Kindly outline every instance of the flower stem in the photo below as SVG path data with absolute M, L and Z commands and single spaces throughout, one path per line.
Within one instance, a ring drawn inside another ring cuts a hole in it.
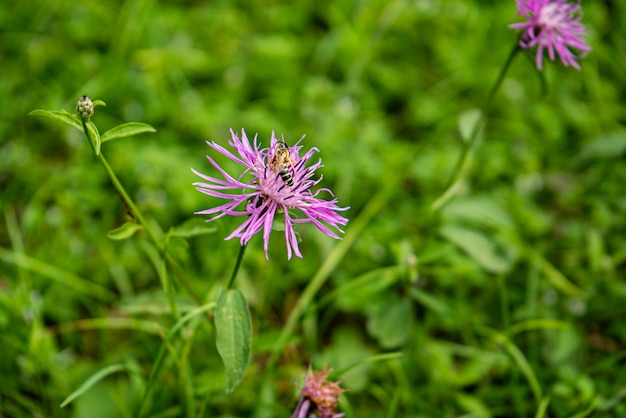
M 111 168 L 101 151 L 96 157 L 102 165 L 109 176 L 116 190 L 133 215 L 139 222 L 146 231 L 155 245 L 160 251 L 162 248 L 162 244 L 158 239 L 145 220 L 142 214 L 132 200 Z M 95 153 L 95 150 L 88 131 L 85 121 L 83 119 L 83 129 L 88 141 Z
M 142 214 L 121 184 L 102 153 L 98 157 L 98 158 L 109 176 L 115 188 L 122 198 L 124 202 L 128 207 L 133 215 L 139 222 L 146 231 L 150 238 L 160 251 L 162 248 L 162 244 L 145 220 Z
M 430 208 L 434 211 L 441 209 L 447 202 L 453 198 L 459 188 L 460 181 L 468 169 L 471 155 L 474 148 L 480 131 L 486 122 L 494 97 L 501 85 L 504 78 L 516 55 L 520 51 L 519 42 L 517 39 L 514 46 L 511 50 L 508 57 L 497 78 L 490 90 L 479 115 L 472 129 L 469 139 L 465 142 L 465 146 L 443 194 L 432 203 Z
M 504 334 L 507 335 L 509 334 L 510 321 L 509 308 L 509 301 L 506 284 L 505 278 L 503 273 L 499 273 L 497 279 L 499 296 L 500 300 L 500 307 L 502 322 L 502 326 L 504 330 Z
M 105 170 L 119 195 L 132 214 L 146 231 L 151 240 L 158 250 L 162 253 L 164 252 L 163 244 L 157 237 L 146 221 L 143 215 L 129 195 L 126 191 L 121 183 L 108 163 L 102 152 L 95 156 L 100 162 Z M 164 255 L 168 263 L 192 297 L 197 303 L 202 304 L 202 300 L 195 292 L 174 260 L 169 254 L 165 253 Z M 85 121 L 83 119 L 82 123 L 85 136 L 86 134 L 87 140 L 95 154 L 96 150 L 89 134 Z
M 237 259 L 231 276 L 227 287 L 227 291 L 231 289 L 240 267 L 243 256 L 245 252 L 247 245 L 241 245 L 239 251 Z

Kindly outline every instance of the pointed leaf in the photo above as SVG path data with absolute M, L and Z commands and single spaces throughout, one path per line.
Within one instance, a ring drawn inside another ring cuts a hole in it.
M 105 132 L 102 136 L 102 142 L 106 142 L 115 139 L 122 138 L 147 132 L 156 132 L 156 129 L 149 125 L 144 123 L 136 122 L 128 122 L 130 123 L 125 123 L 112 128 Z
M 117 240 L 123 240 L 129 238 L 134 235 L 137 230 L 143 229 L 141 225 L 131 222 L 126 222 L 120 227 L 115 229 L 108 232 L 107 235 L 110 239 Z
M 171 235 L 184 238 L 190 238 L 196 236 L 208 234 L 213 233 L 217 231 L 217 227 L 212 225 L 213 226 L 207 226 L 205 220 L 200 218 L 192 218 L 177 226 L 172 229 Z
M 97 106 L 106 106 L 106 103 L 104 101 L 100 100 L 93 100 L 93 104 L 94 108 Z
M 246 301 L 242 293 L 236 289 L 221 291 L 216 302 L 215 316 L 216 336 L 216 346 L 225 366 L 227 379 L 226 392 L 230 393 L 238 386 L 242 379 L 250 359 L 251 347 L 251 337 L 252 331 L 250 315 Z
M 100 370 L 84 381 L 82 385 L 68 396 L 60 405 L 63 408 L 75 399 L 79 397 L 85 393 L 101 380 L 110 375 L 117 372 L 127 370 L 128 366 L 118 364 L 106 367 Z
M 603 159 L 616 158 L 623 154 L 626 150 L 626 131 L 620 130 L 602 135 L 587 143 L 582 149 L 578 156 L 578 162 L 594 159 Z
M 374 310 L 368 315 L 367 330 L 369 334 L 376 338 L 381 346 L 386 349 L 394 348 L 402 345 L 408 338 L 411 332 L 411 319 L 413 316 L 411 312 L 411 302 L 407 299 L 394 299 L 388 301 L 383 305 Z
M 64 123 L 74 127 L 81 131 L 83 130 L 81 119 L 78 115 L 74 115 L 67 112 L 63 110 L 61 111 L 50 111 L 41 109 L 37 109 L 29 113 L 29 115 L 34 116 L 38 116 L 47 117 Z
M 85 124 L 89 135 L 89 139 L 93 146 L 96 156 L 100 155 L 101 144 L 101 140 L 99 132 L 95 124 L 88 120 Z
M 476 109 L 468 109 L 462 113 L 459 117 L 458 127 L 461 137 L 465 142 L 476 141 L 481 132 L 476 130 L 481 129 L 482 119 L 482 114 L 480 110 Z M 471 138 L 475 135 L 477 138 Z
M 458 225 L 446 225 L 440 229 L 441 235 L 460 248 L 481 265 L 486 270 L 493 273 L 499 273 L 504 272 L 510 269 L 514 260 L 512 260 L 513 255 L 505 253 L 503 248 L 498 248 L 495 242 L 480 232 L 476 230 Z

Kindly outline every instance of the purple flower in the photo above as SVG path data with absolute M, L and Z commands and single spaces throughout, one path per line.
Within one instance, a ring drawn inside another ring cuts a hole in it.
M 582 16 L 579 4 L 574 3 L 570 4 L 563 0 L 516 0 L 518 12 L 529 21 L 508 25 L 513 29 L 524 29 L 520 43 L 520 47 L 527 48 L 538 46 L 536 58 L 537 69 L 542 70 L 542 61 L 544 48 L 548 50 L 549 59 L 554 61 L 556 51 L 565 66 L 571 65 L 580 71 L 580 67 L 576 60 L 577 56 L 572 53 L 569 48 L 573 48 L 582 51 L 581 58 L 592 49 L 582 38 L 587 33 L 580 20 Z
M 315 170 L 322 167 L 321 160 L 307 167 L 307 162 L 318 149 L 312 148 L 301 156 L 299 142 L 290 148 L 282 141 L 277 140 L 273 132 L 271 138 L 269 148 L 261 149 L 256 136 L 252 145 L 242 129 L 242 139 L 231 129 L 232 140 L 229 144 L 235 153 L 211 141 L 206 143 L 214 150 L 243 166 L 244 170 L 236 178 L 230 175 L 209 156 L 207 158 L 211 165 L 221 173 L 223 179 L 205 175 L 193 169 L 194 173 L 206 181 L 193 183 L 197 190 L 210 196 L 228 200 L 223 205 L 197 212 L 195 214 L 218 214 L 207 221 L 212 221 L 227 215 L 246 217 L 245 221 L 225 239 L 240 238 L 241 245 L 245 245 L 257 233 L 263 230 L 264 250 L 267 259 L 270 234 L 274 226 L 284 230 L 289 260 L 293 251 L 297 257 L 302 258 L 293 224 L 310 222 L 327 235 L 337 239 L 341 239 L 333 230 L 343 233 L 338 225 L 347 225 L 348 219 L 336 213 L 350 208 L 337 207 L 337 200 L 329 189 L 322 188 L 313 193 L 311 189 L 319 183 L 322 178 L 314 179 Z M 273 225 L 277 215 L 284 219 L 284 226 L 280 224 Z M 331 200 L 325 200 L 317 196 L 324 192 L 331 196 Z M 298 209 L 302 217 L 298 217 L 291 209 Z
M 318 417 L 317 413 L 319 413 L 319 418 L 342 418 L 344 414 L 337 414 L 336 409 L 338 401 L 338 396 L 346 390 L 340 388 L 338 383 L 326 380 L 330 372 L 328 367 L 313 373 L 310 366 L 308 374 L 305 378 L 305 387 L 301 389 L 301 395 L 295 410 L 292 414 L 291 418 L 303 418 Z

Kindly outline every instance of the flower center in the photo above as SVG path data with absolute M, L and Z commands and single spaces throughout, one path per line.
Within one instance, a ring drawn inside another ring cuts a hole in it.
M 567 12 L 567 8 L 564 8 L 563 5 L 556 2 L 552 2 L 545 6 L 541 9 L 538 21 L 539 25 L 544 28 L 557 28 L 564 24 L 566 24 L 569 19 L 569 16 Z

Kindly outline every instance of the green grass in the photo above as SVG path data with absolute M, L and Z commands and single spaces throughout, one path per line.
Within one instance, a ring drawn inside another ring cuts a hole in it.
M 457 186 L 446 204 L 437 204 L 455 170 L 472 125 L 517 38 L 507 25 L 518 20 L 514 2 L 477 0 L 334 2 L 82 2 L 33 0 L 0 7 L 0 417 L 135 417 L 139 412 L 152 417 L 289 417 L 309 362 L 317 370 L 328 364 L 347 391 L 340 398 L 339 409 L 349 417 L 626 417 L 626 323 L 626 234 L 625 153 L 626 149 L 626 6 L 617 1 L 581 2 L 592 51 L 581 63 L 582 72 L 550 62 L 539 77 L 528 50 L 516 56 L 502 83 Z M 240 247 L 238 240 L 223 240 L 242 220 L 227 218 L 206 225 L 192 213 L 218 203 L 194 189 L 192 167 L 209 174 L 207 139 L 226 145 L 231 127 L 267 142 L 273 130 L 292 144 L 305 134 L 304 147 L 319 147 L 325 186 L 332 189 L 350 220 L 342 241 L 330 239 L 307 224 L 299 228 L 303 258 L 287 261 L 283 235 L 274 234 L 266 261 L 260 236 L 250 242 L 234 285 L 246 298 L 252 322 L 252 357 L 240 386 L 228 394 L 226 373 L 217 350 L 213 304 L 230 277 Z M 144 122 L 158 131 L 102 143 L 102 154 L 155 235 L 143 229 L 128 237 L 108 233 L 134 219 L 80 129 L 28 114 L 35 109 L 72 111 L 83 93 L 107 103 L 91 119 L 102 133 L 125 122 Z

